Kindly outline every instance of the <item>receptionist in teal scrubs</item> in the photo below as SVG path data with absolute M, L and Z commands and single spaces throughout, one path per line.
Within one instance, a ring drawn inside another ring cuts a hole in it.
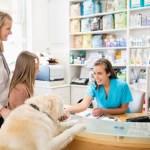
M 93 71 L 94 73 L 94 81 L 90 83 L 89 87 L 88 88 L 85 93 L 85 95 L 82 102 L 75 105 L 67 108 L 67 111 L 71 113 L 77 113 L 86 110 L 94 99 L 95 99 L 97 103 L 97 107 L 92 110 L 92 114 L 95 116 L 99 116 L 103 114 L 113 114 L 111 115 L 118 114 L 122 114 L 130 111 L 128 107 L 130 101 L 131 103 L 132 99 L 132 96 L 129 88 L 127 83 L 125 81 L 118 79 L 113 69 L 112 65 L 109 60 L 102 58 L 98 60 L 94 63 Z

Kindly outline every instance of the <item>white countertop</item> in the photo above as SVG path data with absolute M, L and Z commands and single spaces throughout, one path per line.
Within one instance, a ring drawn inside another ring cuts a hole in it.
M 65 83 L 64 80 L 58 81 L 44 81 L 36 80 L 35 83 L 35 87 L 39 87 L 48 88 L 57 88 L 69 86 L 71 85 Z

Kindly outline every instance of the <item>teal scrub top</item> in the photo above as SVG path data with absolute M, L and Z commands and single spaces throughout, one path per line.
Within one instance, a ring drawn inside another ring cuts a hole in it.
M 125 104 L 131 102 L 133 100 L 128 84 L 124 81 L 117 78 L 113 79 L 110 79 L 110 89 L 108 95 L 108 97 L 106 97 L 106 93 L 105 92 L 104 87 L 102 84 L 97 90 L 95 82 L 90 83 L 90 84 L 87 90 L 85 95 L 90 95 L 94 101 L 94 99 L 96 99 L 97 105 L 97 107 L 109 109 L 115 108 L 119 108 L 122 104 Z M 126 112 L 128 113 L 130 112 L 129 107 Z

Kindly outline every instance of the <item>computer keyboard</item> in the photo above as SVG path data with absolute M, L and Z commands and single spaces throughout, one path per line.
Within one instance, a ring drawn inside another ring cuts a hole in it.
M 127 117 L 126 122 L 150 122 L 150 120 L 149 116 L 137 116 L 139 117 L 134 117 L 128 118 Z

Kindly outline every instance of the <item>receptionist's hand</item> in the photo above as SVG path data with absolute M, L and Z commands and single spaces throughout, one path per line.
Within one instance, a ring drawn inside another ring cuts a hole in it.
M 104 113 L 103 112 L 102 108 L 94 108 L 92 111 L 92 115 L 96 117 L 100 116 Z

